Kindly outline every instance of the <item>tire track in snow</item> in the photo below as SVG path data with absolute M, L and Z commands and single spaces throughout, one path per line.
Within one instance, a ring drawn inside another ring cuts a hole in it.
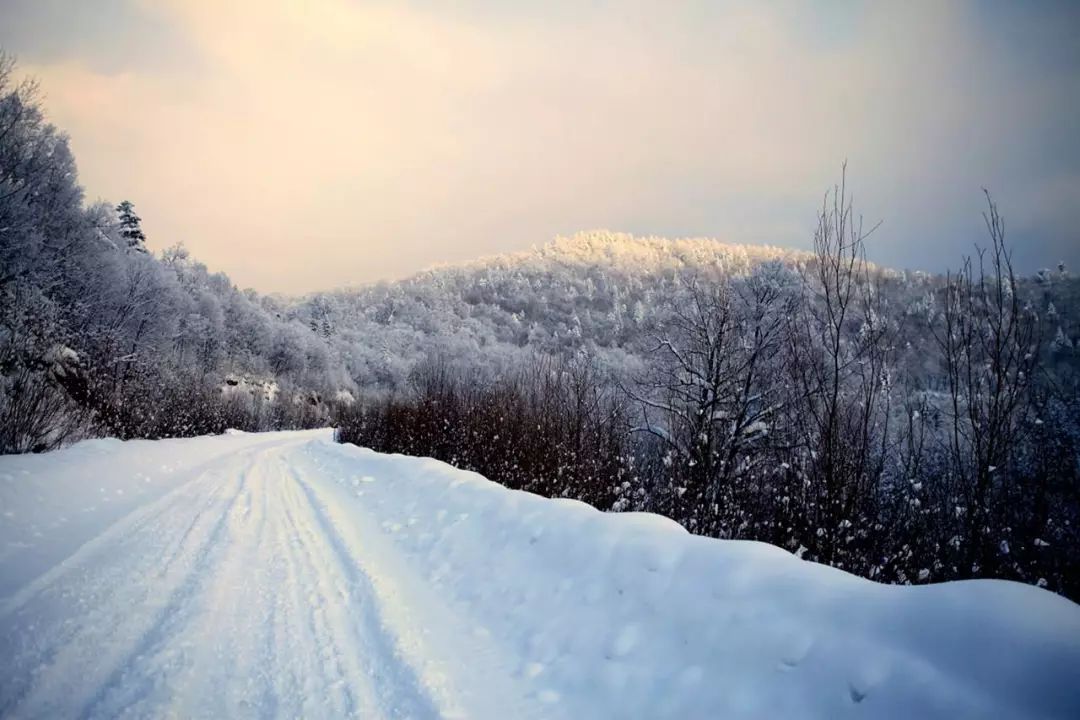
M 304 546 L 308 549 L 308 568 L 315 570 L 320 606 L 325 605 L 337 628 L 334 643 L 336 656 L 345 658 L 353 672 L 366 677 L 376 702 L 368 714 L 377 708 L 382 716 L 410 718 L 441 717 L 431 698 L 421 684 L 416 673 L 397 650 L 395 639 L 388 634 L 379 617 L 375 592 L 370 581 L 358 566 L 356 559 L 344 551 L 340 537 L 326 525 L 307 494 L 300 477 L 282 461 L 291 481 L 287 485 L 289 514 L 294 527 L 302 537 Z
M 10 614 L 16 611 L 49 586 L 55 579 L 64 575 L 70 570 L 86 563 L 87 559 L 106 546 L 115 551 L 117 543 L 125 544 L 142 530 L 167 514 L 174 514 L 179 499 L 189 495 L 204 495 L 199 490 L 199 483 L 209 478 L 220 476 L 223 463 L 226 467 L 238 458 L 244 458 L 269 447 L 280 446 L 281 440 L 261 442 L 214 458 L 187 469 L 185 473 L 189 478 L 160 496 L 116 519 L 97 535 L 88 539 L 69 556 L 62 559 L 42 574 L 32 579 L 20 589 L 0 601 L 0 621 Z
M 114 695 L 121 695 L 123 701 L 113 707 L 130 705 L 158 684 L 168 665 L 148 668 L 146 660 L 168 645 L 187 619 L 187 608 L 216 552 L 228 511 L 238 499 L 245 473 L 213 471 L 200 475 L 145 509 L 112 526 L 37 582 L 31 593 L 21 593 L 5 624 L 4 646 L 19 648 L 17 664 L 0 661 L 0 671 L 6 675 L 0 703 L 0 715 L 14 714 L 35 717 L 113 715 L 107 710 Z M 253 453 L 245 450 L 227 461 L 226 467 L 243 465 Z M 183 659 L 182 651 L 169 653 L 171 665 Z
M 207 571 L 223 548 L 220 542 L 228 516 L 240 498 L 245 477 L 225 480 L 229 487 L 221 501 L 203 509 L 189 527 L 157 577 L 150 581 L 150 587 L 168 587 L 164 602 L 149 602 L 152 609 L 150 622 L 130 633 L 133 639 L 113 662 L 112 671 L 79 713 L 79 717 L 110 717 L 140 701 L 153 689 L 158 670 L 185 658 L 183 652 L 178 659 L 171 649 L 174 639 L 184 636 L 186 626 L 191 622 L 192 598 L 198 595 L 206 581 Z M 132 620 L 125 623 L 133 625 L 144 619 L 135 614 Z
M 356 665 L 356 659 L 340 647 L 345 629 L 345 621 L 330 616 L 325 607 L 325 583 L 321 580 L 317 550 L 304 535 L 302 521 L 298 520 L 291 501 L 289 485 L 293 480 L 280 468 L 280 460 L 275 466 L 276 483 L 274 497 L 279 518 L 276 526 L 283 549 L 287 577 L 288 601 L 283 610 L 292 628 L 286 635 L 294 658 L 299 661 L 290 672 L 294 686 L 292 696 L 302 699 L 299 714 L 307 716 L 335 716 L 356 717 L 374 711 L 374 698 L 366 679 Z
M 559 710 L 527 701 L 531 688 L 508 677 L 504 671 L 508 664 L 500 648 L 485 636 L 476 634 L 474 622 L 455 613 L 386 538 L 355 495 L 344 488 L 307 452 L 311 444 L 292 448 L 288 466 L 320 531 L 322 546 L 332 550 L 340 563 L 363 589 L 367 600 L 368 627 L 373 627 L 390 664 L 408 675 L 417 692 L 428 697 L 436 717 L 455 718 L 479 716 L 486 717 L 543 718 L 562 717 Z M 461 658 L 468 658 L 468 669 L 462 672 Z
M 191 648 L 191 663 L 171 679 L 172 690 L 165 709 L 154 707 L 153 714 L 181 717 L 232 717 L 246 713 L 273 715 L 277 704 L 273 683 L 273 654 L 266 651 L 265 644 L 272 627 L 272 606 L 266 602 L 266 589 L 275 585 L 274 565 L 260 562 L 257 551 L 268 543 L 268 498 L 266 490 L 265 457 L 259 457 L 246 475 L 236 501 L 226 514 L 227 520 L 220 540 L 225 549 L 209 572 L 203 591 L 191 600 L 201 621 L 191 623 L 183 639 Z M 243 673 L 245 683 L 227 683 L 230 673 Z
M 130 535 L 125 527 L 106 534 L 87 552 L 67 563 L 15 614 L 4 641 L 16 640 L 24 648 L 16 667 L 3 668 L 15 692 L 4 692 L 0 716 L 25 707 L 29 716 L 92 715 L 95 705 L 123 678 L 132 661 L 156 641 L 194 579 L 198 564 L 210 552 L 215 524 L 214 507 L 229 502 L 228 489 L 236 480 L 208 474 L 185 486 L 192 491 L 173 494 L 156 528 L 142 527 Z M 190 502 L 202 488 L 204 503 L 191 507 Z M 207 526 L 205 532 L 193 534 L 194 528 Z

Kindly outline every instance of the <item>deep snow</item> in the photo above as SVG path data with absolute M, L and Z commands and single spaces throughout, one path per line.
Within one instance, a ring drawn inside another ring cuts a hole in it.
M 433 460 L 383 455 L 331 442 L 328 430 L 149 442 L 90 441 L 46 456 L 0 457 L 0 717 L 118 716 L 279 717 L 674 718 L 1080 718 L 1080 606 L 1043 590 L 1007 582 L 977 581 L 918 587 L 886 587 L 808 562 L 767 544 L 699 539 L 657 515 L 601 513 L 573 501 L 553 501 L 506 489 Z

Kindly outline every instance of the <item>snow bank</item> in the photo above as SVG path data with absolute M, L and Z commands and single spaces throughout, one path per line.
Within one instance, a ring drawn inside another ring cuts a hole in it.
M 304 462 L 339 483 L 339 494 L 326 500 L 329 512 L 345 510 L 358 498 L 365 515 L 381 519 L 371 573 L 399 576 L 413 572 L 432 587 L 451 608 L 518 660 L 511 672 L 536 684 L 538 700 L 547 703 L 552 717 L 779 718 L 1005 718 L 1080 717 L 1080 606 L 1046 591 L 1005 581 L 969 581 L 917 587 L 888 587 L 797 558 L 768 544 L 695 538 L 667 519 L 645 514 L 605 514 L 577 502 L 553 501 L 514 491 L 433 460 L 381 455 L 360 448 L 313 443 Z

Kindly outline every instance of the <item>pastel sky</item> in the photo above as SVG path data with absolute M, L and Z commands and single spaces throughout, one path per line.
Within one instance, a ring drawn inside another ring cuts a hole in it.
M 817 206 L 845 159 L 861 213 L 884 224 L 871 240 L 870 257 L 887 265 L 940 271 L 984 239 L 981 188 L 988 187 L 999 201 L 1019 266 L 1026 271 L 1064 261 L 1080 271 L 1080 3 L 1038 1 L 844 3 L 596 0 L 368 2 L 357 0 L 0 0 L 0 44 L 41 82 L 50 118 L 69 133 L 89 199 L 133 200 L 155 250 L 181 241 L 212 269 L 227 271 L 238 284 L 266 291 L 300 292 L 403 276 L 432 264 L 527 248 L 559 234 L 594 228 L 807 247 Z

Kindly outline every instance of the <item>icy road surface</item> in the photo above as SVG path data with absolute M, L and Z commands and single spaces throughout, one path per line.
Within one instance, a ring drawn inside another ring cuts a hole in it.
M 0 457 L 0 717 L 615 718 L 1080 718 L 1080 606 L 1041 590 L 1004 582 L 969 582 L 917 588 L 887 588 L 808 562 L 765 544 L 697 539 L 655 515 L 607 515 L 573 502 L 546 500 L 504 489 L 435 461 L 377 454 L 331 443 L 327 430 L 153 442 L 90 441 L 47 456 Z

